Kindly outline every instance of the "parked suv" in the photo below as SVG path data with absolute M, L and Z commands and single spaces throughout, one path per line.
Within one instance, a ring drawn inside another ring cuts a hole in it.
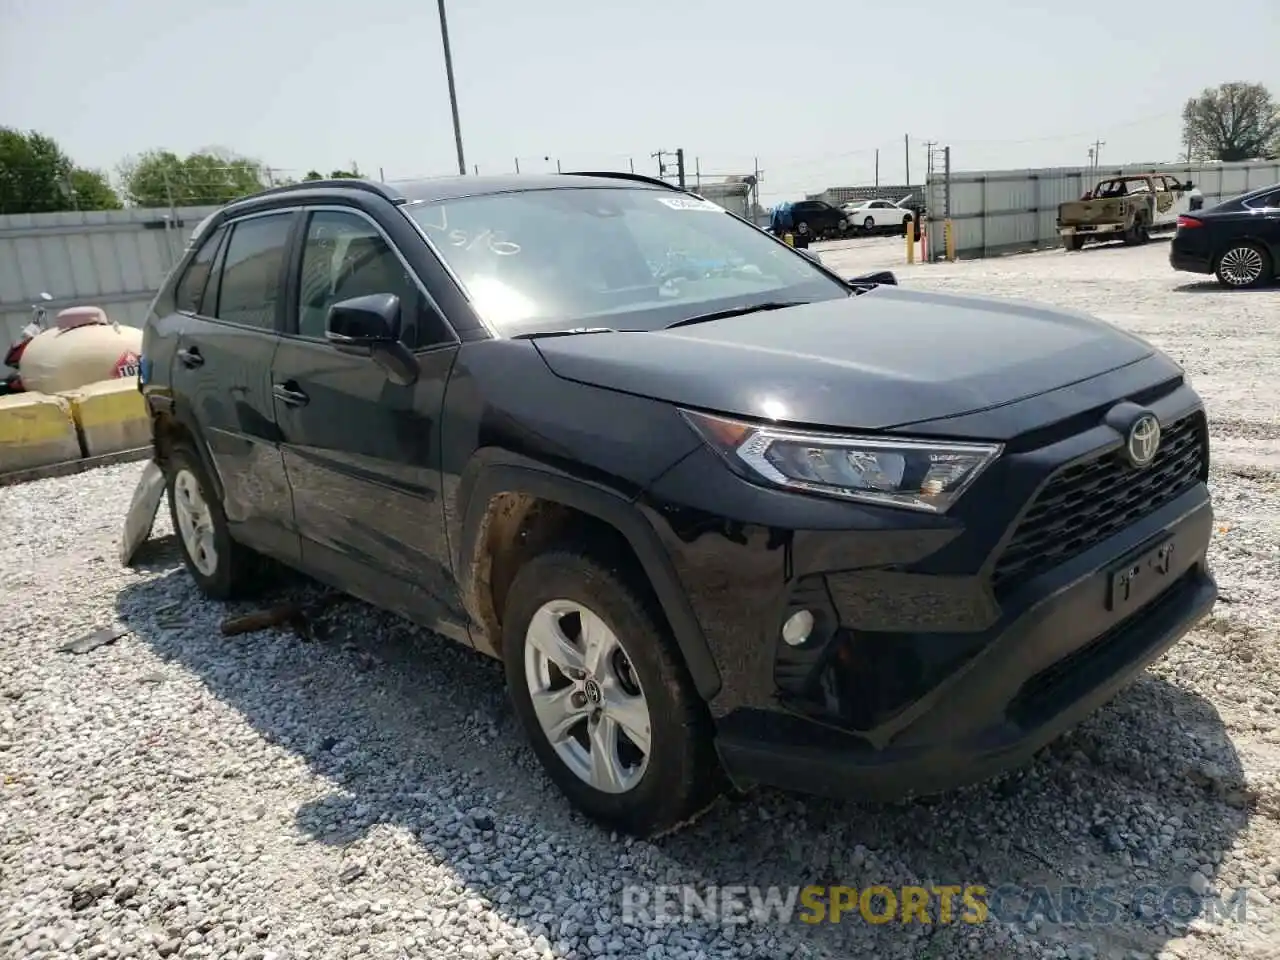
M 837 238 L 844 235 L 849 226 L 845 213 L 838 207 L 821 200 L 805 200 L 796 202 L 791 205 L 791 216 L 797 233 L 814 240 Z
M 1143 341 L 1078 313 L 846 279 L 713 204 L 644 177 L 598 174 L 490 179 L 469 176 L 393 186 L 346 180 L 282 187 L 230 204 L 207 222 L 156 299 L 146 325 L 141 381 L 187 569 L 206 595 L 223 599 L 250 585 L 258 556 L 273 558 L 501 660 L 516 712 L 548 774 L 581 810 L 608 825 L 644 836 L 686 821 L 724 784 L 766 783 L 832 796 L 886 797 L 943 790 L 1019 763 L 1116 692 L 1211 609 L 1217 590 L 1205 562 L 1212 521 L 1205 412 L 1177 365 Z

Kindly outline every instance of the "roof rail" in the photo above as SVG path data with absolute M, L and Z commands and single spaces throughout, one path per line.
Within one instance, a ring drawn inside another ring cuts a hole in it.
M 647 184 L 661 187 L 678 192 L 688 192 L 681 188 L 673 185 L 664 180 L 640 174 L 617 171 L 572 171 L 562 174 L 566 176 L 578 176 L 616 179 Z
M 237 202 L 313 188 L 330 188 L 337 187 L 361 190 L 375 194 L 393 202 L 403 199 L 403 194 L 386 184 L 361 178 L 326 178 L 317 180 L 307 180 L 268 188 L 233 201 Z

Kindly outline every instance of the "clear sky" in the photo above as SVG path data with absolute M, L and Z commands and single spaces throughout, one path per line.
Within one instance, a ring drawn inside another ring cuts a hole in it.
M 1182 0 L 1126 4 L 1023 0 L 896 0 L 892 2 L 726 0 L 621 2 L 617 0 L 449 0 L 448 15 L 467 165 L 486 173 L 555 169 L 613 168 L 655 172 L 654 151 L 684 148 L 690 175 L 696 159 L 708 174 L 750 173 L 758 156 L 765 203 L 833 186 L 872 182 L 879 147 L 881 183 L 903 181 L 905 135 L 910 135 L 912 182 L 922 179 L 926 139 L 950 144 L 956 170 L 1084 164 L 1091 141 L 1102 139 L 1102 163 L 1171 160 L 1179 153 L 1181 104 L 1204 86 L 1234 80 L 1266 83 L 1280 97 L 1280 0 L 1236 0 L 1218 5 Z M 426 0 L 0 0 L 0 123 L 50 133 L 80 164 L 114 171 L 123 157 L 155 147 L 185 152 L 215 145 L 253 157 L 287 174 L 358 166 L 393 179 L 457 171 L 436 3 Z

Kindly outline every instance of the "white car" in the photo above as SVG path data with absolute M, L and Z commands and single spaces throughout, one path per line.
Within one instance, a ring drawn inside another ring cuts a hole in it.
M 902 224 L 912 221 L 914 215 L 911 210 L 900 205 L 901 201 L 897 202 L 885 200 L 868 200 L 845 204 L 842 208 L 850 227 L 869 231 L 900 227 Z

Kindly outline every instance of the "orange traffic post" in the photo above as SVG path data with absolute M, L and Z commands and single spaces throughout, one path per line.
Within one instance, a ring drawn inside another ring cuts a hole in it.
M 906 256 L 908 265 L 915 263 L 915 222 L 914 221 L 907 223 L 904 230 L 904 234 L 906 242 Z
M 946 259 L 950 262 L 955 262 L 955 240 L 953 222 L 948 219 L 945 223 L 945 251 Z

